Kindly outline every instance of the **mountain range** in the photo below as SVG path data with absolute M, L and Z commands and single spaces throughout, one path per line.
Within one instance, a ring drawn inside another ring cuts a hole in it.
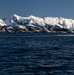
M 25 17 L 19 16 L 15 14 L 13 15 L 9 18 L 6 18 L 0 19 L 0 32 L 73 32 L 74 30 L 74 20 L 60 17 L 61 18 L 55 17 L 43 17 L 45 18 L 37 17 L 32 15 L 27 17 Z

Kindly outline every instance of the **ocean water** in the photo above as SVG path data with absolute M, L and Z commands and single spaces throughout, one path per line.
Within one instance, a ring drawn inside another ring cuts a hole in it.
M 53 33 L 0 33 L 0 75 L 74 75 L 74 34 L 63 34 L 55 33 L 57 34 Z

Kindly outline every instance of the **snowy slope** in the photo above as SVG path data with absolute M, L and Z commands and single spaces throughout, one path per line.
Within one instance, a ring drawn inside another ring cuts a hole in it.
M 44 26 L 45 25 L 44 20 L 43 18 L 32 16 L 32 15 L 28 17 L 22 17 L 15 14 L 12 16 L 12 20 L 16 21 L 16 22 L 24 24 L 29 23 L 27 24 L 32 24 L 36 25 L 37 24 L 41 26 L 41 25 Z
M 27 17 L 22 17 L 15 14 L 13 15 L 8 19 L 6 18 L 2 20 L 1 18 L 0 21 L 0 25 L 2 26 L 6 26 L 13 25 L 11 26 L 19 24 L 17 25 L 25 25 L 38 26 L 43 26 L 43 27 L 47 25 L 50 26 L 48 25 L 52 26 L 56 26 L 56 25 L 60 27 L 60 28 L 71 29 L 69 30 L 74 30 L 74 20 L 70 19 L 68 19 L 60 17 L 61 18 L 55 17 L 47 17 L 43 18 L 37 17 L 32 15 Z
M 74 20 L 70 19 L 68 19 L 60 17 L 61 18 L 55 17 L 47 17 L 43 18 L 32 16 L 32 15 L 28 17 L 22 17 L 14 14 L 13 16 L 15 21 L 16 20 L 21 23 L 23 24 L 28 23 L 28 24 L 32 23 L 32 24 L 36 25 L 36 24 L 40 26 L 44 26 L 48 24 L 49 25 L 55 26 L 56 25 L 62 28 L 66 28 L 72 30 L 74 29 Z
M 6 26 L 6 23 L 2 21 L 4 20 L 0 19 L 0 26 Z

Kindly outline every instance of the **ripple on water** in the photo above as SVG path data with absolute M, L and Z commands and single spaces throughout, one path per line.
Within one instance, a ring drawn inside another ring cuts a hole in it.
M 41 34 L 40 38 L 39 35 L 40 34 L 29 34 L 31 35 L 24 33 L 26 34 L 22 33 L 24 34 L 1 34 L 0 39 L 0 75 L 74 75 L 74 37 L 72 35 L 70 36 L 51 35 L 47 34 Z M 3 37 L 4 35 L 8 37 Z

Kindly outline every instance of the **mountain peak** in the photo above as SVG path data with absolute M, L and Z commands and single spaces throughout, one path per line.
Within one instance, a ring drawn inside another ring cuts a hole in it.
M 33 24 L 35 26 L 47 26 L 48 24 L 48 28 L 50 26 L 56 26 L 56 25 L 62 28 L 73 30 L 74 30 L 74 20 L 70 19 L 68 19 L 60 17 L 61 18 L 55 17 L 43 17 L 45 18 L 38 17 L 31 15 L 27 17 L 23 17 L 16 14 L 12 15 L 9 19 L 6 18 L 2 20 L 1 18 L 0 23 L 1 26 L 8 25 L 6 26 L 13 25 L 18 25 L 16 24 L 21 25 L 26 25 Z

